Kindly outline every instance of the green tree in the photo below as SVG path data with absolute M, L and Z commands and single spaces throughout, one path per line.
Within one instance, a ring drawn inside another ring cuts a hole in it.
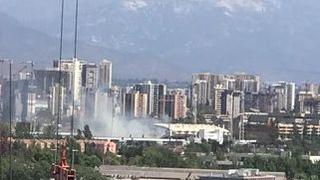
M 18 122 L 16 123 L 15 134 L 17 138 L 30 138 L 31 136 L 30 132 L 31 132 L 30 126 L 31 128 L 31 126 L 29 122 Z
M 141 144 L 137 145 L 139 144 L 135 145 L 122 145 L 119 149 L 119 155 L 121 155 L 125 164 L 129 162 L 130 159 L 132 161 L 135 157 L 140 156 L 142 156 L 143 152 L 144 149 L 142 145 Z
M 44 127 L 43 130 L 43 137 L 48 139 L 52 139 L 55 138 L 55 129 L 54 125 L 48 125 Z
M 82 154 L 84 155 L 80 156 L 80 163 L 81 165 L 94 168 L 95 167 L 99 167 L 102 163 L 100 159 L 95 155 L 90 155 Z
M 92 139 L 93 136 L 90 129 L 89 125 L 85 125 L 84 128 L 84 129 L 83 133 L 86 139 Z
M 91 167 L 81 166 L 76 166 L 77 172 L 77 177 L 78 179 L 89 180 L 108 180 L 108 178 L 104 176 L 97 170 Z
M 174 153 L 170 150 L 166 148 L 158 146 L 150 146 L 144 150 L 142 157 L 140 160 L 139 165 L 145 165 L 153 167 L 187 167 L 182 157 Z
M 1 136 L 0 143 L 0 155 L 3 155 L 8 152 L 9 148 L 9 144 L 8 140 L 9 134 L 9 126 L 7 124 L 3 123 L 0 122 L 0 138 Z
M 116 155 L 116 154 L 109 152 L 108 151 L 105 155 L 104 160 L 104 164 L 115 165 L 120 165 L 121 163 L 121 158 Z
M 82 132 L 80 129 L 77 129 L 77 135 L 75 137 L 77 140 L 82 139 L 83 139 Z

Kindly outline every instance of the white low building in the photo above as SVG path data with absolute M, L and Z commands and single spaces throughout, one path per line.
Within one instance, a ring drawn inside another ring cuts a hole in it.
M 229 131 L 226 129 L 219 127 L 215 125 L 205 124 L 182 124 L 162 123 L 156 123 L 155 126 L 167 129 L 170 133 L 170 135 L 191 135 L 200 140 L 202 139 L 209 140 L 215 140 L 221 144 L 223 143 L 224 139 L 224 135 L 229 135 Z
M 320 161 L 320 156 L 309 156 L 309 160 L 314 164 Z

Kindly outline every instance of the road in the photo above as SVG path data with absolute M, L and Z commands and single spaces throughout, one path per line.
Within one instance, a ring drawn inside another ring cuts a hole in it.
M 218 170 L 198 169 L 194 169 L 172 168 L 154 168 L 146 167 L 124 166 L 116 166 L 104 165 L 100 167 L 100 172 L 104 175 L 121 178 L 153 179 L 175 179 L 180 180 L 185 179 L 189 177 L 189 179 L 198 179 L 199 176 L 205 176 L 222 174 L 227 171 L 223 170 Z M 285 173 L 279 172 L 261 172 L 262 175 L 271 175 L 276 176 L 276 180 L 285 180 Z

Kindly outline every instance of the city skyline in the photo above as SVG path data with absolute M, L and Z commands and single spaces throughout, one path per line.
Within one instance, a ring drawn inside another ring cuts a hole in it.
M 113 106 L 117 106 L 117 112 L 109 112 L 111 113 L 122 114 L 126 112 L 128 116 L 134 118 L 161 117 L 168 116 L 174 120 L 181 118 L 186 118 L 187 111 L 193 111 L 195 105 L 191 102 L 196 101 L 196 106 L 212 106 L 214 112 L 218 115 L 229 115 L 233 118 L 237 117 L 240 113 L 255 108 L 260 111 L 269 113 L 276 112 L 287 111 L 287 112 L 300 110 L 300 112 L 308 111 L 310 113 L 318 110 L 306 110 L 303 104 L 298 107 L 297 103 L 307 98 L 311 99 L 316 98 L 319 92 L 319 85 L 315 83 L 296 84 L 291 82 L 280 81 L 269 84 L 264 82 L 260 76 L 242 73 L 226 74 L 218 74 L 205 72 L 192 74 L 192 81 L 183 86 L 173 88 L 167 87 L 165 83 L 147 81 L 130 83 L 123 86 L 112 85 L 112 61 L 101 60 L 102 64 L 108 63 L 107 66 L 83 60 L 72 59 L 62 61 L 61 68 L 62 87 L 67 89 L 63 91 L 64 99 L 59 102 L 65 102 L 63 107 L 67 109 L 61 111 L 70 115 L 70 109 L 75 108 L 78 117 L 84 110 L 87 118 L 92 117 L 97 112 L 95 103 L 104 103 L 98 96 L 102 97 L 106 94 L 106 101 L 112 100 Z M 55 95 L 53 88 L 57 85 L 59 73 L 58 69 L 59 65 L 55 60 L 53 66 L 42 69 L 34 69 L 24 68 L 14 74 L 14 81 L 17 82 L 17 87 L 21 86 L 19 81 L 23 82 L 24 91 L 22 88 L 20 92 L 29 94 L 25 100 L 17 100 L 22 102 L 34 104 L 36 97 L 46 98 L 45 93 Z M 25 106 L 23 111 L 20 111 L 22 120 L 30 119 L 31 116 L 27 114 L 27 109 L 35 114 L 35 108 L 29 108 Z M 55 115 L 56 107 L 57 106 L 51 98 L 52 114 Z M 6 92 L 6 83 L 1 83 L 2 92 Z M 237 105 L 230 107 L 227 103 L 232 104 L 237 101 Z M 125 110 L 125 105 L 134 109 L 130 110 Z M 269 107 L 266 106 L 267 101 L 273 104 Z M 74 108 L 71 103 L 74 99 L 76 103 Z M 34 81 L 33 86 L 27 81 Z M 249 106 L 247 105 L 253 103 L 254 108 Z M 116 100 L 119 105 L 114 105 Z M 234 96 L 240 97 L 234 100 Z M 249 102 L 255 99 L 257 102 Z M 34 77 L 29 75 L 34 73 Z M 72 94 L 72 98 L 67 96 Z M 29 96 L 34 98 L 29 100 Z M 267 99 L 263 100 L 266 95 Z M 40 103 L 44 103 L 41 99 Z M 40 95 L 35 96 L 35 93 Z M 175 104 L 181 101 L 180 104 Z M 114 93 L 118 94 L 116 97 Z
M 261 179 L 271 180 L 320 179 L 320 105 L 319 52 L 320 0 L 116 0 L 30 0 L 26 3 L 19 0 L 0 0 L 0 179 L 20 180 L 33 179 L 75 180 L 80 179 L 114 180 L 129 179 L 186 179 L 190 180 Z

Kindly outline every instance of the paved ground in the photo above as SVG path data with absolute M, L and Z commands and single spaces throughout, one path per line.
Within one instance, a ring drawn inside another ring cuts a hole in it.
M 102 174 L 114 177 L 125 178 L 130 178 L 153 179 L 184 179 L 188 178 L 193 179 L 198 179 L 198 176 L 213 175 L 223 174 L 226 171 L 222 170 L 215 170 L 197 169 L 193 169 L 171 168 L 150 168 L 146 167 L 124 166 L 113 166 L 105 165 L 100 167 L 100 170 Z M 273 175 L 276 176 L 276 180 L 286 180 L 285 175 L 284 173 L 272 172 L 262 172 L 261 174 Z

